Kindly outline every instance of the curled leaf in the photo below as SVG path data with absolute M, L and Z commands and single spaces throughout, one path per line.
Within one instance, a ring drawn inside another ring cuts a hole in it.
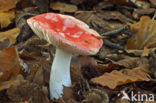
M 3 11 L 7 11 L 13 8 L 15 8 L 16 4 L 18 1 L 19 0 L 0 0 L 0 12 Z
M 15 17 L 15 11 L 11 10 L 13 11 L 1 12 L 0 13 L 0 28 L 4 28 L 8 26 L 10 24 L 11 24 L 12 21 Z
M 97 77 L 90 80 L 93 82 L 99 84 L 103 86 L 106 86 L 112 89 L 116 88 L 117 86 L 133 82 L 140 81 L 149 81 L 150 79 L 148 77 L 148 73 L 147 73 L 142 70 L 142 66 L 132 69 L 124 69 L 119 71 L 115 70 L 110 73 L 106 73 L 99 77 Z
M 20 72 L 19 57 L 17 51 L 15 47 L 11 47 L 13 48 L 8 48 L 4 49 L 1 51 L 0 52 L 0 75 L 1 73 L 0 77 L 0 81 L 4 81 L 9 79 L 11 77 L 15 76 L 20 73 Z
M 9 39 L 10 43 L 10 45 L 14 44 L 16 41 L 16 39 L 20 32 L 20 29 L 18 28 L 14 28 L 5 32 L 0 32 L 0 41 L 5 41 L 3 40 Z
M 57 10 L 63 13 L 66 12 L 72 13 L 76 11 L 77 11 L 78 7 L 77 9 L 77 6 L 70 4 L 63 3 L 59 2 L 54 2 L 50 4 L 50 8 L 54 9 L 52 10 Z
M 138 22 L 134 24 L 130 25 L 130 29 L 133 34 L 134 34 L 127 42 L 127 49 L 143 49 L 145 47 L 156 47 L 156 45 L 153 44 L 156 44 L 156 20 L 149 19 L 151 18 L 147 16 L 142 16 L 139 22 Z

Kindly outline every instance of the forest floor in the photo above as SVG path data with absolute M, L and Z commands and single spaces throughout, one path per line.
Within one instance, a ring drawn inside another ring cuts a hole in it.
M 156 0 L 66 0 L 0 0 L 0 103 L 156 103 L 156 19 Z M 35 35 L 26 22 L 28 18 L 47 12 L 51 12 L 64 14 L 73 16 L 89 25 L 89 27 L 97 31 L 103 37 L 103 45 L 99 52 L 95 55 L 90 56 L 74 55 L 71 61 L 71 71 L 72 87 L 64 87 L 63 97 L 58 100 L 50 100 L 49 89 L 49 79 L 52 62 L 55 55 L 55 47 L 51 44 Z

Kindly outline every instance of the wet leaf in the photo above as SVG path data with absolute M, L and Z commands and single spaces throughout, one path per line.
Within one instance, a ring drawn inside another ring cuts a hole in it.
M 8 26 L 8 25 L 12 23 L 12 21 L 15 17 L 15 11 L 13 10 L 5 12 L 0 12 L 0 28 L 4 28 Z
M 0 77 L 0 81 L 4 81 L 9 79 L 10 78 L 19 74 L 20 72 L 19 58 L 18 53 L 16 49 L 16 47 L 11 47 L 13 48 L 8 48 L 4 49 L 1 51 L 0 52 L 0 75 L 1 73 Z
M 70 4 L 59 2 L 52 2 L 50 5 L 50 7 L 51 9 L 60 11 L 62 13 L 66 12 L 71 13 L 76 12 L 78 8 L 77 7 L 77 6 Z
M 150 79 L 148 77 L 148 73 L 147 73 L 142 70 L 147 68 L 146 67 L 140 66 L 141 67 L 137 67 L 132 69 L 123 69 L 119 71 L 115 70 L 114 70 L 110 73 L 106 73 L 101 76 L 91 79 L 92 82 L 99 84 L 103 86 L 106 86 L 112 89 L 116 88 L 117 86 L 133 82 L 142 81 L 150 81 Z
M 16 41 L 16 39 L 20 32 L 20 29 L 18 28 L 14 28 L 12 29 L 11 29 L 5 32 L 0 32 L 0 41 L 4 41 L 5 39 L 9 39 L 10 45 L 14 44 Z
M 134 34 L 127 42 L 127 49 L 143 49 L 145 47 L 156 47 L 156 45 L 153 44 L 156 44 L 156 20 L 151 20 L 148 16 L 144 16 L 142 17 L 141 17 L 140 21 L 134 24 L 130 25 L 131 32 Z
M 0 12 L 5 11 L 7 11 L 13 8 L 15 8 L 16 4 L 18 1 L 19 0 L 0 0 Z

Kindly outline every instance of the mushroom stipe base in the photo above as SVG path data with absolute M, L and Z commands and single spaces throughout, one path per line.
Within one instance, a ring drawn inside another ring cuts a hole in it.
M 51 68 L 50 81 L 49 88 L 50 86 L 50 98 L 52 99 L 56 98 L 55 99 L 61 98 L 59 97 L 62 97 L 63 91 L 63 86 L 70 87 L 71 85 L 70 70 L 70 64 L 72 56 L 72 54 L 65 51 L 61 49 L 57 48 L 56 51 L 55 57 Z

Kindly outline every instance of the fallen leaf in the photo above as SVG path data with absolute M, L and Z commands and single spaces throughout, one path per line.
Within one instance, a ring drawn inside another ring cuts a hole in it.
M 50 5 L 50 7 L 51 9 L 60 11 L 62 13 L 66 12 L 71 13 L 76 12 L 78 9 L 76 5 L 69 4 L 60 2 L 52 2 Z
M 156 58 L 151 58 L 150 63 L 150 72 L 152 75 L 152 76 L 156 78 Z
M 75 15 L 75 17 L 83 21 L 96 30 L 100 33 L 102 33 L 116 29 L 121 27 L 125 25 L 121 23 L 122 22 L 116 21 L 108 21 L 103 19 L 103 13 L 101 16 L 97 15 L 94 11 L 77 11 Z
M 148 47 L 147 48 L 152 46 L 153 47 L 156 47 L 156 45 L 155 46 L 153 45 L 156 44 L 156 26 L 156 20 L 152 20 L 147 16 L 142 16 L 139 22 L 138 22 L 134 24 L 130 25 L 130 29 L 131 31 L 134 35 L 129 39 L 128 38 L 127 45 L 127 49 L 143 49 L 144 47 Z
M 39 84 L 39 85 L 43 85 L 44 83 L 44 75 L 42 65 L 36 73 L 33 79 L 33 82 Z
M 50 101 L 48 97 L 48 88 L 44 86 L 43 86 L 41 91 L 42 93 L 42 97 L 41 95 L 42 101 L 42 103 L 50 103 Z
M 10 43 L 10 45 L 14 44 L 16 41 L 16 39 L 20 32 L 20 29 L 18 28 L 14 28 L 5 32 L 0 32 L 0 41 L 4 41 L 5 39 L 9 39 Z
M 97 68 L 101 70 L 107 70 L 115 68 L 119 66 L 119 65 L 112 63 L 106 63 L 108 64 L 97 65 Z
M 19 101 L 20 102 L 25 101 L 29 101 L 29 103 L 45 103 L 43 102 L 41 96 L 42 98 L 42 88 L 38 85 L 34 83 L 32 83 L 28 81 L 27 81 L 23 83 L 20 83 L 22 84 L 15 86 L 10 87 L 12 88 L 7 89 L 7 93 L 9 100 L 13 101 L 11 102 L 15 102 Z
M 132 5 L 134 5 L 138 7 L 143 8 L 145 9 L 150 7 L 150 4 L 144 0 L 109 0 L 119 4 L 131 6 Z
M 138 49 L 128 49 L 128 50 L 126 50 L 126 53 L 130 54 L 131 55 L 139 57 L 140 56 L 141 57 L 143 54 L 146 54 L 147 55 L 147 54 L 150 54 L 153 53 L 154 51 L 156 51 L 156 47 L 155 48 L 151 48 L 149 49 L 147 48 L 146 50 L 138 50 Z M 147 49 L 148 49 L 148 50 Z
M 156 6 L 156 0 L 149 0 L 153 6 Z
M 63 89 L 63 93 L 62 97 L 65 102 L 65 103 L 72 98 L 74 98 L 73 92 L 74 92 L 72 88 L 70 87 L 64 87 Z
M 8 48 L 10 44 L 9 39 L 5 39 L 2 41 L 0 41 L 0 50 L 5 49 L 3 48 Z
M 40 11 L 48 11 L 49 5 L 49 0 L 32 0 L 33 4 L 34 4 L 38 7 Z M 28 1 L 29 0 L 27 0 L 27 1 Z M 30 2 L 31 2 L 31 1 L 30 0 Z
M 112 2 L 108 2 L 102 1 L 104 2 L 100 2 L 93 8 L 96 10 L 101 10 L 111 8 L 113 8 L 114 4 Z
M 129 1 L 127 0 L 109 0 L 112 1 L 114 3 L 121 4 L 122 5 L 126 5 L 130 6 L 131 5 Z
M 13 10 L 5 12 L 0 12 L 0 28 L 4 28 L 8 26 L 10 24 L 11 24 L 12 21 L 15 17 L 15 11 Z
M 1 82 L 0 83 L 0 91 L 5 90 L 13 86 L 15 86 L 19 85 L 24 82 L 25 82 L 25 81 L 22 75 L 17 75 L 17 77 L 15 79 L 7 81 Z
M 110 73 L 106 73 L 101 76 L 91 79 L 92 82 L 99 84 L 103 86 L 106 86 L 112 89 L 116 88 L 117 86 L 133 82 L 142 81 L 150 81 L 150 79 L 148 77 L 148 73 L 147 73 L 142 70 L 147 68 L 146 67 L 140 66 L 141 67 L 137 67 L 132 69 L 123 69 L 119 71 L 115 70 L 114 70 Z
M 71 63 L 71 78 L 73 82 L 77 82 L 81 80 L 82 79 L 83 79 L 81 68 L 87 66 L 95 67 L 97 65 L 97 61 L 95 59 L 88 56 L 85 56 L 81 57 L 73 57 Z
M 131 103 L 126 99 L 124 99 L 120 98 L 116 100 L 115 103 Z
M 142 57 L 147 56 L 148 56 L 150 51 L 149 49 L 145 47 L 141 56 L 144 56 Z
M 85 97 L 85 99 L 81 102 L 84 103 L 109 103 L 109 98 L 107 93 L 106 92 L 99 89 L 91 89 L 87 94 Z
M 70 0 L 72 4 L 73 3 L 77 5 L 82 3 L 87 0 Z
M 19 0 L 0 0 L 0 12 L 5 11 L 7 11 L 13 8 L 15 8 L 16 4 L 18 1 Z
M 1 51 L 0 52 L 0 71 L 1 75 L 0 77 L 0 81 L 4 81 L 9 79 L 10 78 L 19 74 L 20 72 L 19 58 L 18 53 L 16 49 L 16 47 L 11 47 L 13 48 L 8 48 L 4 49 Z
M 99 11 L 97 14 L 97 16 L 105 20 L 111 20 L 109 21 L 113 20 L 117 20 L 121 22 L 126 24 L 127 23 L 134 23 L 135 21 L 125 16 L 118 11 L 110 11 L 106 10 L 108 11 L 104 10 L 106 11 Z
M 149 8 L 147 9 L 134 9 L 133 14 L 132 14 L 135 19 L 139 19 L 141 16 L 146 15 L 150 15 L 154 13 L 155 11 L 155 9 L 153 8 Z
M 138 64 L 140 60 L 140 58 L 134 57 L 124 57 L 126 58 L 116 61 L 111 60 L 113 64 L 119 65 L 120 66 L 124 66 L 126 68 L 134 68 L 138 66 L 140 64 Z
M 150 7 L 150 4 L 145 0 L 131 0 L 132 3 L 136 6 L 140 8 L 146 9 Z

